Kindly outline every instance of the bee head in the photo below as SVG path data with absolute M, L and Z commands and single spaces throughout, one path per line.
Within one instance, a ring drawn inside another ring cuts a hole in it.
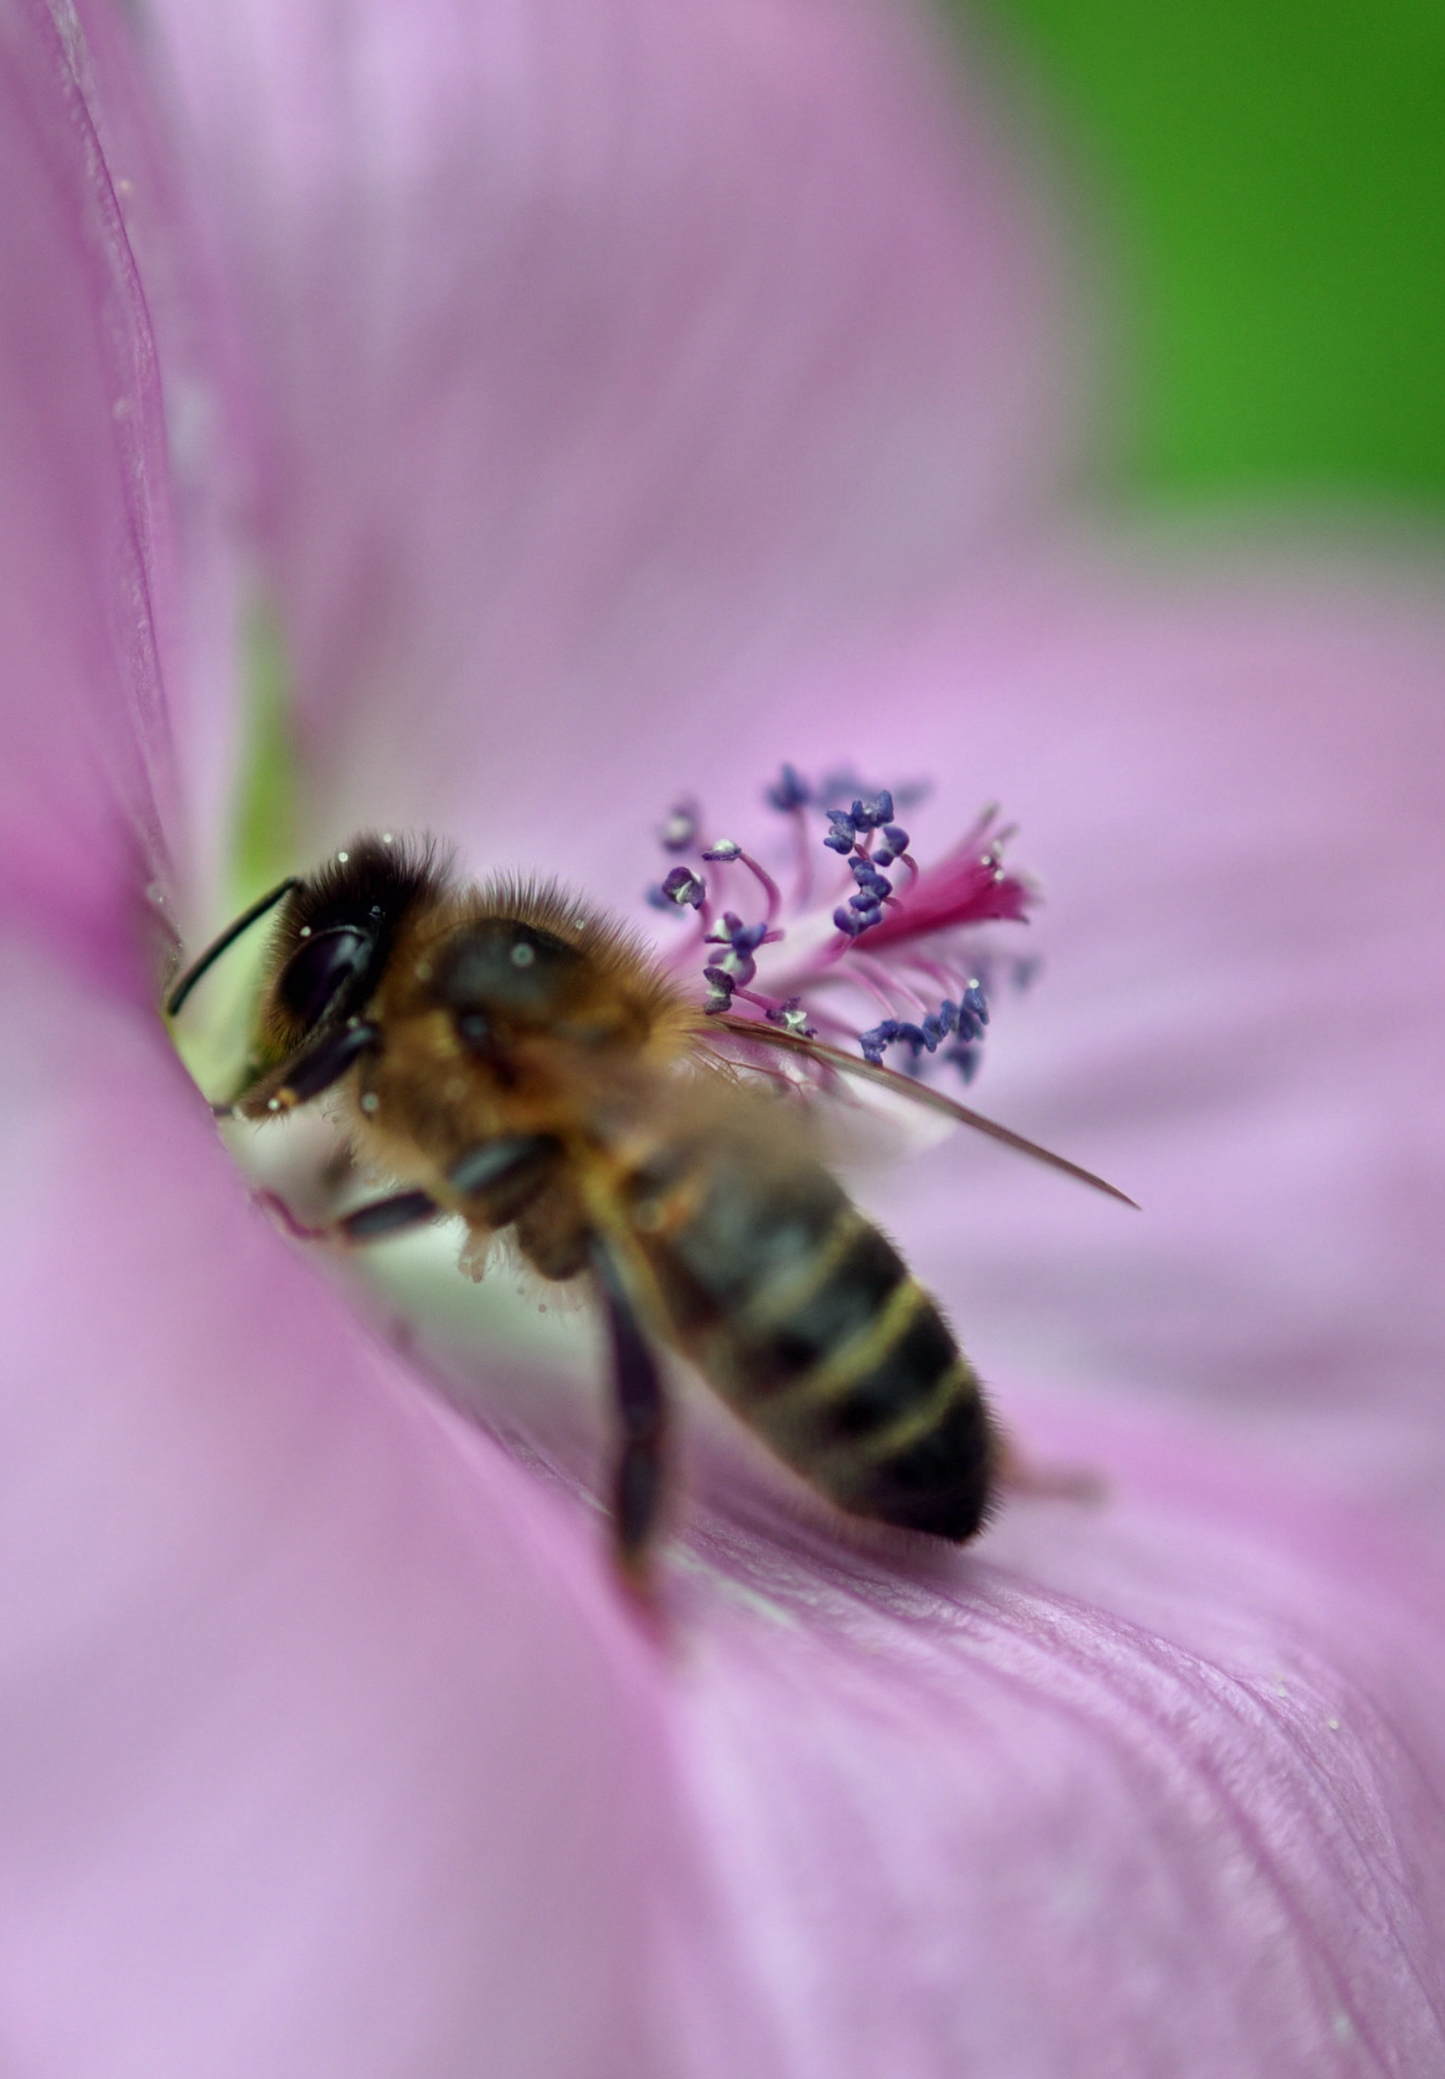
M 372 996 L 389 959 L 398 926 L 418 895 L 437 878 L 431 858 L 416 856 L 390 838 L 366 836 L 339 852 L 320 873 L 299 882 L 290 894 L 278 937 L 273 974 L 263 1013 L 263 1040 L 268 1052 L 290 1051 L 322 1028 L 356 1016 Z

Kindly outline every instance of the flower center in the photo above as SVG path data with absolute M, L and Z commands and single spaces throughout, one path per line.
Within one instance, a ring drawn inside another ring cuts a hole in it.
M 978 927 L 1000 921 L 1025 922 L 1035 893 L 1028 882 L 1005 868 L 1001 855 L 1008 836 L 991 808 L 934 864 L 922 867 L 912 854 L 909 832 L 896 819 L 897 808 L 922 799 L 922 787 L 867 789 L 846 771 L 812 784 L 787 763 L 762 800 L 792 831 L 773 851 L 792 851 L 793 889 L 786 902 L 774 872 L 735 838 L 713 836 L 696 801 L 674 805 L 658 833 L 663 849 L 681 859 L 648 894 L 653 905 L 680 918 L 692 913 L 694 930 L 667 958 L 676 971 L 701 970 L 701 1008 L 706 1014 L 766 1020 L 799 1037 L 855 1044 L 876 1065 L 891 1046 L 906 1051 L 911 1071 L 938 1054 L 971 1080 L 978 1065 L 998 956 L 978 940 Z M 1034 962 L 1014 961 L 1010 968 L 1020 987 L 1032 973 Z

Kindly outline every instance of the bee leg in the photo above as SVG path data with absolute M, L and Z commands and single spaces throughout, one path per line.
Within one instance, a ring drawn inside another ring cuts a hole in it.
M 607 1317 L 612 1357 L 615 1400 L 620 1421 L 621 1441 L 613 1478 L 613 1519 L 618 1559 L 625 1577 L 636 1585 L 643 1579 L 648 1546 L 656 1524 L 664 1487 L 665 1401 L 659 1370 L 649 1341 L 606 1245 L 594 1242 L 593 1265 Z
M 450 1166 L 446 1180 L 459 1195 L 469 1201 L 468 1214 L 484 1220 L 488 1227 L 500 1228 L 514 1221 L 546 1180 L 561 1150 L 557 1137 L 546 1134 L 496 1136 L 475 1146 Z
M 1097 1505 L 1108 1497 L 1107 1481 L 1098 1473 L 1085 1465 L 1039 1463 L 1022 1453 L 1010 1438 L 1001 1439 L 995 1470 L 999 1488 L 1012 1494 L 1040 1499 L 1066 1500 Z
M 294 1057 L 258 1084 L 251 1085 L 228 1103 L 210 1107 L 217 1117 L 239 1116 L 260 1119 L 283 1114 L 315 1098 L 338 1082 L 362 1056 L 374 1050 L 380 1037 L 377 1025 L 355 1018 Z
M 298 1220 L 282 1198 L 270 1191 L 259 1192 L 256 1196 L 293 1238 L 314 1241 L 326 1240 L 355 1244 L 386 1238 L 438 1217 L 445 1210 L 421 1190 L 410 1190 L 372 1201 L 340 1219 L 320 1226 L 308 1226 Z
M 330 1232 L 338 1238 L 353 1243 L 383 1238 L 429 1222 L 439 1216 L 443 1210 L 428 1194 L 420 1190 L 408 1190 L 370 1202 L 332 1224 Z

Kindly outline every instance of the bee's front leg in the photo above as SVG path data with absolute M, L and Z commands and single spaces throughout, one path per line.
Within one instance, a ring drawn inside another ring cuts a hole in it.
M 625 1578 L 636 1587 L 645 1582 L 647 1555 L 664 1494 L 666 1423 L 666 1401 L 653 1347 L 635 1311 L 614 1257 L 604 1242 L 595 1239 L 592 1250 L 593 1269 L 608 1321 L 616 1405 L 622 1434 L 613 1479 L 613 1519 L 618 1561 Z
M 298 1239 L 313 1241 L 324 1240 L 353 1245 L 389 1237 L 440 1217 L 445 1209 L 422 1190 L 409 1190 L 372 1201 L 340 1219 L 313 1227 L 299 1222 L 281 1196 L 271 1191 L 259 1191 L 257 1199 L 289 1234 Z

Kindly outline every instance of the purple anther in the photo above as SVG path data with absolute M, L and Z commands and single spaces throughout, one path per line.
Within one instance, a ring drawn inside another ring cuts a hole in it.
M 860 1047 L 865 1057 L 874 1065 L 882 1065 L 884 1049 L 898 1036 L 901 1029 L 897 1020 L 887 1019 L 874 1028 L 861 1034 L 859 1038 Z
M 871 889 L 861 889 L 853 897 L 849 898 L 849 906 L 853 911 L 865 913 L 871 921 L 876 921 L 881 914 L 881 900 Z
M 979 1048 L 972 1045 L 960 1045 L 951 1051 L 947 1058 L 958 1068 L 965 1084 L 972 1083 L 980 1065 L 981 1055 Z
M 724 838 L 717 841 L 703 852 L 702 856 L 705 861 L 726 863 L 734 861 L 742 856 L 742 848 L 733 840 Z
M 750 954 L 765 941 L 768 927 L 764 921 L 745 926 L 732 918 L 733 927 L 730 934 L 730 943 L 735 952 L 742 955 Z
M 821 805 L 848 799 L 861 792 L 862 784 L 854 770 L 850 767 L 835 771 L 824 778 L 815 790 L 815 798 Z
M 783 763 L 779 780 L 766 790 L 765 799 L 774 808 L 781 812 L 788 812 L 806 806 L 811 799 L 810 790 L 797 772 L 790 764 Z
M 749 953 L 729 947 L 705 972 L 710 975 L 715 973 L 723 975 L 735 986 L 747 986 L 756 976 L 756 964 Z
M 882 830 L 882 842 L 875 847 L 872 857 L 879 866 L 887 866 L 906 852 L 910 841 L 908 832 L 896 824 L 889 824 Z
M 706 935 L 705 942 L 709 944 L 732 945 L 735 934 L 745 928 L 738 913 L 726 910 L 720 918 L 714 922 Z
M 861 916 L 850 907 L 839 906 L 833 913 L 833 922 L 838 929 L 850 937 L 857 937 L 871 922 L 876 922 L 881 912 L 876 910 L 867 916 Z
M 733 978 L 719 967 L 710 966 L 704 970 L 704 978 L 708 985 L 708 994 L 702 1007 L 706 1014 L 712 1015 L 727 1011 L 731 1007 L 734 985 Z
M 918 1025 L 910 1022 L 899 1022 L 895 1037 L 909 1046 L 915 1056 L 926 1048 L 927 1042 L 924 1032 Z
M 730 911 L 714 922 L 703 943 L 728 947 L 730 955 L 745 960 L 768 939 L 769 931 L 767 921 L 745 924 L 735 912 Z M 728 956 L 724 956 L 719 965 L 726 965 Z
M 879 902 L 892 893 L 892 884 L 883 874 L 879 873 L 871 860 L 860 857 L 850 859 L 849 864 L 860 890 L 872 894 Z
M 695 843 L 697 835 L 697 813 L 691 804 L 679 803 L 670 810 L 658 834 L 665 850 L 676 852 L 687 850 Z
M 688 867 L 679 866 L 669 872 L 658 891 L 667 903 L 682 907 L 700 908 L 706 894 L 705 881 Z
M 885 789 L 869 800 L 856 799 L 851 803 L 850 818 L 856 830 L 860 832 L 877 829 L 891 822 L 894 814 L 894 804 L 891 792 Z
M 826 846 L 844 855 L 852 852 L 859 831 L 849 811 L 830 809 L 826 812 L 832 827 L 822 840 Z
M 815 1028 L 809 1024 L 807 1014 L 799 997 L 793 997 L 766 1012 L 767 1019 L 792 1035 L 809 1039 L 815 1037 Z
M 930 1014 L 923 1019 L 920 1029 L 924 1046 L 930 1054 L 934 1053 L 941 1041 L 946 1036 L 947 1028 L 938 1014 Z
M 957 1029 L 961 1041 L 966 1043 L 975 1041 L 981 1037 L 988 1022 L 988 1005 L 981 985 L 976 981 L 971 981 L 964 993 L 959 1008 Z

